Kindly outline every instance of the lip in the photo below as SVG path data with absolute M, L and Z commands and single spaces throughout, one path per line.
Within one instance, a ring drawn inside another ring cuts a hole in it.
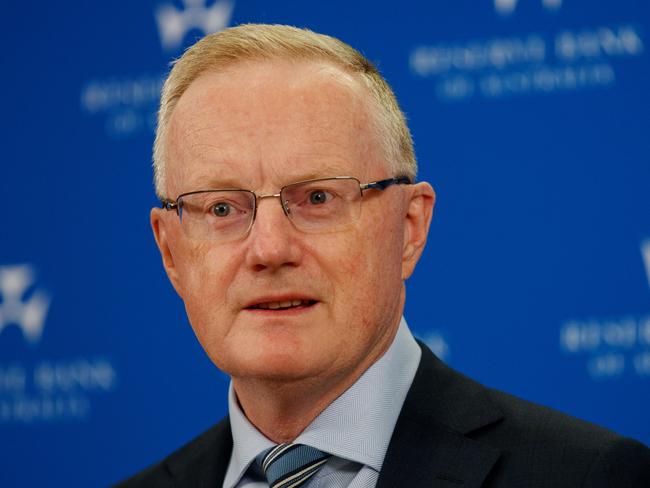
M 250 308 L 245 309 L 242 311 L 247 313 L 249 317 L 268 318 L 266 319 L 275 318 L 287 318 L 293 316 L 298 316 L 310 313 L 316 308 L 317 308 L 320 302 L 316 302 L 311 305 L 294 307 L 283 309 L 272 309 Z
M 298 293 L 283 293 L 285 294 L 268 295 L 257 297 L 249 301 L 247 305 L 243 307 L 243 311 L 254 313 L 269 314 L 273 315 L 284 314 L 291 314 L 300 313 L 309 310 L 319 303 L 319 300 L 315 299 L 314 297 Z M 290 302 L 292 301 L 304 301 L 313 302 L 307 306 L 299 306 L 281 309 L 252 308 L 262 303 L 283 302 Z

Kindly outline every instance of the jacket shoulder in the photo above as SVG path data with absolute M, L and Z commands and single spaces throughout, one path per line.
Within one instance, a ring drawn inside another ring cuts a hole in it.
M 540 487 L 650 487 L 650 449 L 638 442 L 591 423 L 581 420 L 544 406 L 532 403 L 509 394 L 487 387 L 448 367 L 435 357 L 422 343 L 422 359 L 405 405 L 409 415 L 421 428 L 433 432 L 436 424 L 469 443 L 496 450 L 498 458 L 482 486 L 499 487 L 521 486 Z
M 232 439 L 229 421 L 227 417 L 220 422 L 166 457 L 164 459 L 116 485 L 115 488 L 168 488 L 182 486 L 211 487 L 218 486 L 225 474 L 232 446 Z
M 494 428 L 474 432 L 470 437 L 498 446 L 502 451 L 501 465 L 514 469 L 500 471 L 504 479 L 510 476 L 505 473 L 523 473 L 518 468 L 525 467 L 529 476 L 537 476 L 547 484 L 550 479 L 555 486 L 632 487 L 650 486 L 650 450 L 640 442 L 625 437 L 595 424 L 581 420 L 548 407 L 532 403 L 500 391 L 487 388 L 487 394 L 503 413 L 503 418 Z M 509 482 L 516 481 L 510 478 Z

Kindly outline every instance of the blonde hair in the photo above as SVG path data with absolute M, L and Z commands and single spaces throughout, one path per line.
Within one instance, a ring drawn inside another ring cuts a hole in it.
M 417 172 L 417 167 L 411 135 L 404 116 L 390 87 L 374 65 L 355 49 L 335 38 L 305 29 L 282 25 L 244 24 L 206 36 L 185 51 L 183 55 L 173 63 L 172 69 L 164 83 L 161 96 L 153 155 L 154 177 L 157 196 L 163 198 L 165 189 L 165 138 L 172 113 L 180 98 L 194 80 L 207 71 L 215 71 L 244 60 L 289 59 L 326 61 L 357 77 L 368 89 L 377 111 L 376 116 L 380 140 L 383 144 L 389 168 L 394 174 L 407 176 L 414 180 Z

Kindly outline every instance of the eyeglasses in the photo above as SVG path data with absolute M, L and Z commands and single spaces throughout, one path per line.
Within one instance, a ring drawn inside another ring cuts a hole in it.
M 308 180 L 294 183 L 282 187 L 279 193 L 259 195 L 250 190 L 238 189 L 220 189 L 193 191 L 179 195 L 175 201 L 164 200 L 161 207 L 166 210 L 175 210 L 179 216 L 182 229 L 189 238 L 197 240 L 225 242 L 241 238 L 249 232 L 254 222 L 259 201 L 266 198 L 279 198 L 284 213 L 298 230 L 310 233 L 320 233 L 338 230 L 357 220 L 359 216 L 363 192 L 370 189 L 383 190 L 394 184 L 411 184 L 410 178 L 403 176 L 362 184 L 356 178 L 348 176 Z

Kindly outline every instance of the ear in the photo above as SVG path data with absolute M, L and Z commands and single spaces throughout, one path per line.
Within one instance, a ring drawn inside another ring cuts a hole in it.
M 434 191 L 430 184 L 425 182 L 420 182 L 410 187 L 411 192 L 406 203 L 406 210 L 402 264 L 402 281 L 410 277 L 425 247 L 436 196 Z
M 164 268 L 170 281 L 178 294 L 182 297 L 178 273 L 169 244 L 169 239 L 170 229 L 167 228 L 171 223 L 165 211 L 159 208 L 153 208 L 150 213 L 150 221 L 154 236 L 161 255 Z

